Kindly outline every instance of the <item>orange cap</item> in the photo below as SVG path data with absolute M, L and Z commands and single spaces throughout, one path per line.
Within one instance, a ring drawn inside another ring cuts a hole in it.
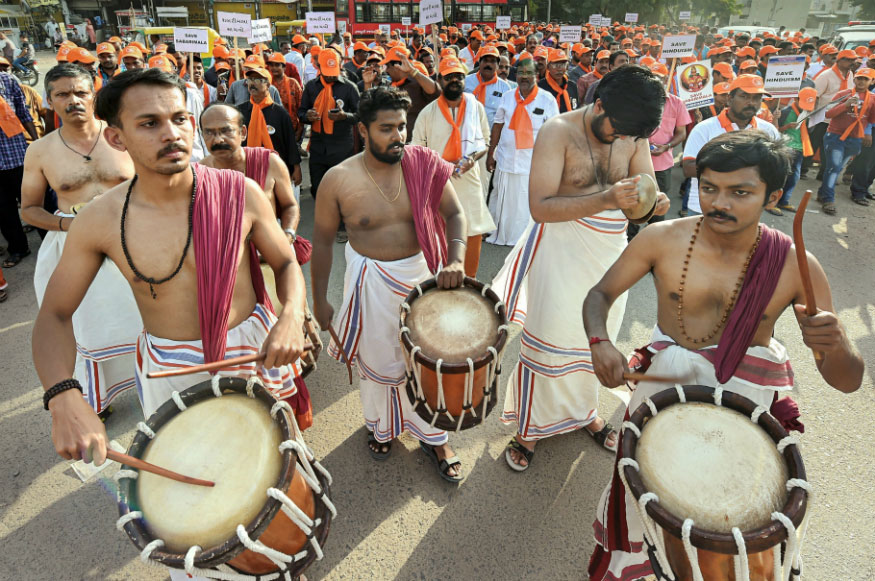
M 115 54 L 116 51 L 114 46 L 111 43 L 105 42 L 97 45 L 96 52 L 97 55 L 108 53 Z
M 274 52 L 268 59 L 267 63 L 276 63 L 285 65 L 286 62 L 282 53 Z
M 230 51 L 226 47 L 222 45 L 216 44 L 212 51 L 213 58 L 230 59 Z
M 229 63 L 225 62 L 218 62 L 214 64 L 217 71 L 220 70 L 231 70 L 231 67 Z
M 379 63 L 383 65 L 393 62 L 400 62 L 402 54 L 404 56 L 409 57 L 410 53 L 405 47 L 401 46 L 396 46 L 387 51 L 385 58 Z
M 814 110 L 817 98 L 817 90 L 812 87 L 801 88 L 797 99 L 797 103 L 802 110 L 808 111 L 812 111 Z
M 767 97 L 771 97 L 771 95 L 764 90 L 764 86 L 763 79 L 756 75 L 741 74 L 730 85 L 730 91 L 740 89 L 746 93 L 751 94 L 761 94 Z
M 269 48 L 266 44 L 262 43 L 256 43 L 252 48 L 252 53 L 256 55 L 260 55 L 264 52 L 268 50 L 269 50 Z
M 755 57 L 756 53 L 753 47 L 746 46 L 736 51 L 736 57 Z
M 640 59 L 638 64 L 641 66 L 648 67 L 657 62 L 656 59 L 650 56 L 645 56 Z
M 263 67 L 254 66 L 252 67 L 247 67 L 245 73 L 247 75 L 250 73 L 255 73 L 269 81 L 273 78 L 270 73 L 267 69 Z
M 561 62 L 568 62 L 568 57 L 564 50 L 559 49 L 549 49 L 548 54 L 548 63 Z
M 758 55 L 761 60 L 765 55 L 775 54 L 779 52 L 779 48 L 769 45 L 764 45 L 759 51 Z
M 871 80 L 875 77 L 875 70 L 868 68 L 864 67 L 857 70 L 854 76 L 857 77 L 863 77 L 867 78 Z
M 129 45 L 123 48 L 120 54 L 120 58 L 131 57 L 136 58 L 140 60 L 144 60 L 144 56 L 141 50 L 135 46 Z
M 654 62 L 649 65 L 649 69 L 655 74 L 663 77 L 668 76 L 669 72 L 666 66 L 659 62 Z
M 868 48 L 865 46 L 862 45 L 858 46 L 854 49 L 858 56 L 859 57 L 866 57 L 868 56 L 870 52 Z
M 540 44 L 533 52 L 533 56 L 535 59 L 540 58 L 549 59 L 549 51 L 547 47 Z
M 246 57 L 242 66 L 245 68 L 249 68 L 260 67 L 265 68 L 265 63 L 262 57 L 256 54 L 253 54 Z
M 837 58 L 838 60 L 845 59 L 852 59 L 856 60 L 858 57 L 857 53 L 853 50 L 849 49 L 845 49 L 838 52 Z
M 74 49 L 71 49 L 67 55 L 67 61 L 73 63 L 91 64 L 97 62 L 97 59 L 85 48 L 78 47 Z
M 157 56 L 157 54 L 162 54 L 167 52 L 167 45 L 163 43 L 159 43 L 154 45 L 154 52 Z
M 336 77 L 340 76 L 340 58 L 334 50 L 324 50 L 319 53 L 318 61 L 321 75 L 331 77 Z
M 109 43 L 121 43 L 123 42 L 120 37 L 116 36 L 111 36 L 108 40 Z
M 67 46 L 61 45 L 56 56 L 56 62 L 68 62 L 68 55 L 72 49 L 71 47 Z
M 838 49 L 834 46 L 830 45 L 823 45 L 820 50 L 821 55 L 836 54 L 838 53 Z
M 609 59 L 612 53 L 608 50 L 602 50 L 597 53 L 596 57 L 596 61 L 605 59 Z
M 439 73 L 442 77 L 451 74 L 458 73 L 465 74 L 465 71 L 458 58 L 453 57 L 449 57 L 441 60 L 439 67 Z
M 757 68 L 757 62 L 751 59 L 747 59 L 740 63 L 739 67 L 739 71 L 742 71 L 749 68 Z
M 715 94 L 728 94 L 730 91 L 730 82 L 722 82 L 714 85 L 714 90 L 713 88 Z
M 214 41 L 214 45 L 227 45 L 227 41 L 221 37 L 216 37 Z
M 360 51 L 364 51 L 368 52 L 370 50 L 366 43 L 365 43 L 361 41 L 358 41 L 354 43 L 353 47 L 353 51 L 355 52 Z
M 715 55 L 724 54 L 732 51 L 728 46 L 720 46 L 711 49 L 708 53 L 709 58 Z
M 133 46 L 137 48 L 141 51 L 142 54 L 149 54 L 151 51 L 147 48 L 141 43 L 137 41 L 129 42 L 129 46 Z
M 731 79 L 735 76 L 731 66 L 727 63 L 723 62 L 724 63 L 718 63 L 712 66 L 712 69 L 720 73 L 723 77 Z
M 424 75 L 428 76 L 428 72 L 426 67 L 422 62 L 418 61 L 413 61 L 413 65 L 418 71 Z
M 483 45 L 478 51 L 476 57 L 476 61 L 486 56 L 492 56 L 496 58 L 500 58 L 500 54 L 497 47 L 489 45 Z
M 162 70 L 166 72 L 172 72 L 172 68 L 170 60 L 166 56 L 162 54 L 157 55 L 153 56 L 148 60 L 148 67 L 151 69 L 158 69 Z
M 637 52 L 633 49 L 629 48 L 624 51 L 630 58 L 636 58 L 639 56 Z
M 478 30 L 474 30 L 470 35 L 469 38 L 472 39 L 477 39 L 481 41 L 485 40 L 483 33 Z
M 588 47 L 581 43 L 576 43 L 571 47 L 571 52 L 578 55 L 585 54 L 593 50 L 589 47 Z
M 306 38 L 299 34 L 297 34 L 293 36 L 292 41 L 292 45 L 305 44 L 308 42 Z

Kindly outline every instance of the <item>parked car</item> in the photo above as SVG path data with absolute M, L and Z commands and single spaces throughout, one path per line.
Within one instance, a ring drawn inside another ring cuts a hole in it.
M 730 35 L 731 30 L 733 35 L 743 32 L 748 34 L 752 38 L 759 36 L 761 39 L 763 33 L 766 32 L 773 34 L 777 34 L 778 28 L 762 26 L 747 26 L 740 25 L 736 26 L 726 26 L 718 28 L 718 33 L 725 37 Z
M 875 39 L 875 21 L 859 21 L 855 22 L 850 22 L 849 26 L 840 28 L 835 31 L 833 43 L 839 50 L 848 49 L 854 49 L 858 46 L 868 46 L 870 41 Z

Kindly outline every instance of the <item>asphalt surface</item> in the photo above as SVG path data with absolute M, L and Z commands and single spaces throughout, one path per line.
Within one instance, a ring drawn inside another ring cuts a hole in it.
M 304 433 L 308 443 L 335 479 L 331 494 L 339 513 L 332 526 L 323 558 L 306 572 L 310 579 L 430 580 L 435 579 L 583 579 L 593 544 L 591 526 L 597 501 L 611 474 L 613 457 L 580 432 L 540 442 L 532 467 L 522 475 L 511 471 L 504 461 L 504 446 L 515 430 L 498 422 L 496 410 L 481 427 L 451 436 L 450 442 L 463 462 L 466 479 L 457 487 L 442 481 L 413 438 L 403 435 L 386 462 L 376 463 L 368 455 L 357 387 L 348 385 L 344 366 L 324 356 L 308 381 L 315 412 L 315 425 Z M 14 268 L 5 270 L 11 296 L 0 310 L 0 579 L 49 580 L 105 579 L 152 580 L 169 578 L 164 570 L 141 563 L 134 545 L 115 528 L 117 513 L 111 467 L 84 484 L 52 449 L 49 414 L 42 410 L 40 385 L 31 361 L 30 338 L 37 311 L 32 282 L 38 238 L 34 232 L 29 237 L 33 254 Z M 850 204 L 847 186 L 838 186 L 838 217 L 825 216 L 814 203 L 804 222 L 807 247 L 822 261 L 832 286 L 836 307 L 849 335 L 868 363 L 864 383 L 857 393 L 846 395 L 829 388 L 817 373 L 811 354 L 802 343 L 794 317 L 788 311 L 777 322 L 775 335 L 788 349 L 796 374 L 795 394 L 806 426 L 801 448 L 809 479 L 815 489 L 812 520 L 804 550 L 806 580 L 863 581 L 875 580 L 875 566 L 867 551 L 875 542 L 872 524 L 875 503 L 869 489 L 875 473 L 871 460 L 869 421 L 875 414 L 872 367 L 875 362 L 875 277 L 872 266 L 875 210 Z M 655 320 L 655 294 L 649 278 L 631 290 L 618 344 L 625 353 L 646 343 Z M 135 393 L 129 391 L 117 398 L 107 426 L 110 436 L 126 447 L 142 414 Z M 498 271 L 509 249 L 484 244 L 479 279 L 487 281 Z M 600 413 L 616 425 L 621 421 L 624 393 L 601 389 Z M 341 245 L 336 245 L 329 298 L 338 307 L 342 296 L 344 259 Z M 519 341 L 516 335 L 506 351 L 498 408 L 504 403 L 504 382 L 518 355 Z M 309 238 L 312 231 L 313 199 L 304 190 L 300 233 Z M 764 222 L 790 233 L 793 218 L 764 215 Z M 808 180 L 799 187 L 816 188 L 816 182 Z M 673 216 L 680 200 L 673 197 Z

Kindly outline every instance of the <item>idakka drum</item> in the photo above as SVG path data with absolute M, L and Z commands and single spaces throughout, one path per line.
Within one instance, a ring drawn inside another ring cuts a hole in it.
M 306 446 L 287 403 L 277 401 L 256 379 L 217 377 L 172 395 L 145 423 L 141 422 L 128 454 L 167 469 L 216 482 L 212 488 L 187 484 L 123 466 L 116 476 L 119 486 L 119 531 L 123 528 L 141 552 L 141 558 L 189 573 L 216 579 L 265 581 L 296 578 L 315 560 L 320 558 L 336 510 L 328 496 L 331 478 Z
M 642 224 L 648 222 L 652 217 L 655 211 L 658 200 L 658 185 L 654 178 L 648 174 L 643 173 L 636 176 L 641 178 L 638 183 L 638 194 L 639 200 L 635 207 L 622 210 L 631 224 Z
M 439 289 L 434 279 L 416 286 L 401 305 L 400 338 L 404 350 L 407 369 L 406 391 L 417 414 L 432 425 L 444 430 L 464 430 L 480 424 L 495 406 L 501 359 L 507 340 L 507 323 L 505 307 L 489 286 L 466 277 L 462 286 L 451 290 Z
M 705 386 L 677 386 L 647 398 L 623 425 L 621 456 L 618 465 L 622 480 L 635 502 L 654 571 L 658 580 L 697 581 L 784 581 L 801 575 L 801 546 L 805 534 L 810 488 L 795 436 L 791 436 L 769 412 L 741 395 Z

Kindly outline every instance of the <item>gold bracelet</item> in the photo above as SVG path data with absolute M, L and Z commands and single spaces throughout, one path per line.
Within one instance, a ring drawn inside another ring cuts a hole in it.
M 467 242 L 465 240 L 457 238 L 456 238 L 449 240 L 449 243 L 457 242 L 462 244 L 463 246 L 467 246 Z

